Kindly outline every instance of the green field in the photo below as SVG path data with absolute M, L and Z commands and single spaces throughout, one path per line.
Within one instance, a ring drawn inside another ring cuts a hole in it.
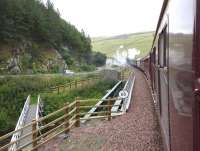
M 109 57 L 113 57 L 113 56 L 118 48 L 122 45 L 127 49 L 134 48 L 140 50 L 140 55 L 136 57 L 141 57 L 146 55 L 149 51 L 151 47 L 152 43 L 153 37 L 154 32 L 146 32 L 144 33 L 137 33 L 122 35 L 111 37 L 98 37 L 92 38 L 92 42 L 93 50 L 99 52 L 101 52 L 105 54 Z

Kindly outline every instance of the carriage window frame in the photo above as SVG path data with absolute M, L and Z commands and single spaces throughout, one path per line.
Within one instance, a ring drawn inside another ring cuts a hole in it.
M 167 45 L 166 47 L 167 41 L 167 24 L 163 29 L 161 33 L 159 34 L 158 45 L 158 63 L 162 69 L 162 67 L 165 67 L 167 66 L 167 57 L 166 59 L 167 55 L 166 57 L 167 53 Z
M 152 62 L 155 66 L 156 62 L 156 47 L 153 47 L 153 49 L 152 56 L 153 54 L 152 61 Z

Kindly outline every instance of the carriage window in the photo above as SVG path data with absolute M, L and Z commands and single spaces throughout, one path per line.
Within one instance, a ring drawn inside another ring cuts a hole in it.
M 167 29 L 166 26 L 159 36 L 158 45 L 159 50 L 157 51 L 159 51 L 158 55 L 159 59 L 158 57 L 158 62 L 161 67 L 165 67 L 166 65 L 166 35 L 167 37 L 166 30 Z
M 155 64 L 156 62 L 156 47 L 153 48 L 152 59 L 152 63 Z

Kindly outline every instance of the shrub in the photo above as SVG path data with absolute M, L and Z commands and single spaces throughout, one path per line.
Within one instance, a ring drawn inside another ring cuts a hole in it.
M 115 82 L 116 81 L 99 81 L 99 82 L 92 86 L 87 88 L 88 89 L 84 89 L 74 90 L 70 91 L 70 93 L 65 92 L 67 93 L 55 94 L 57 93 L 49 94 L 45 94 L 42 96 L 45 106 L 44 110 L 46 115 L 62 107 L 63 107 L 64 103 L 69 102 L 70 102 L 74 101 L 76 97 L 80 97 L 78 98 L 85 100 L 83 99 L 97 98 L 97 99 L 102 97 L 106 94 L 106 90 L 110 89 L 114 86 Z
M 101 66 L 102 66 L 106 64 L 106 60 L 107 58 L 105 54 L 98 52 L 93 52 L 91 60 L 91 63 L 98 67 Z
M 84 64 L 80 66 L 80 70 L 83 71 L 93 71 L 97 68 L 93 65 Z

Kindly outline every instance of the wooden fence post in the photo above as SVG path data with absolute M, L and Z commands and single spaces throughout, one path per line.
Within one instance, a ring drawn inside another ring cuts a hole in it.
M 110 100 L 107 101 L 108 109 L 107 107 L 108 112 L 107 116 L 108 114 L 108 121 L 111 121 L 111 109 L 112 107 L 111 98 L 107 98 Z
M 75 89 L 77 89 L 77 80 L 75 80 Z
M 84 84 L 84 80 L 82 78 L 81 83 L 81 88 L 83 88 Z
M 33 119 L 32 122 L 33 122 L 32 127 L 32 142 L 33 140 L 32 144 L 32 148 L 36 147 L 37 145 L 37 139 L 36 141 L 37 137 L 37 131 L 36 133 L 37 128 L 37 124 L 35 119 Z M 32 150 L 35 151 L 37 151 L 37 149 Z
M 65 130 L 66 128 L 65 133 L 66 134 L 70 131 L 69 126 L 70 125 L 69 120 L 69 103 L 67 103 L 69 102 L 65 103 L 65 108 L 66 106 L 65 111 L 65 115 L 64 113 L 65 117 L 64 119 L 65 121 Z
M 82 78 L 80 81 L 80 88 L 82 88 Z
M 83 80 L 83 87 L 86 86 L 87 86 L 87 81 L 85 80 Z
M 75 102 L 76 100 L 76 121 L 75 125 L 76 127 L 80 127 L 80 102 L 79 98 L 76 98 Z
M 90 78 L 89 78 L 87 83 L 88 85 L 89 87 L 90 85 Z
M 72 85 L 70 80 L 70 91 L 72 86 Z
M 90 79 L 88 78 L 87 83 L 88 87 L 90 84 Z
M 57 88 L 57 94 L 59 94 L 59 85 Z

